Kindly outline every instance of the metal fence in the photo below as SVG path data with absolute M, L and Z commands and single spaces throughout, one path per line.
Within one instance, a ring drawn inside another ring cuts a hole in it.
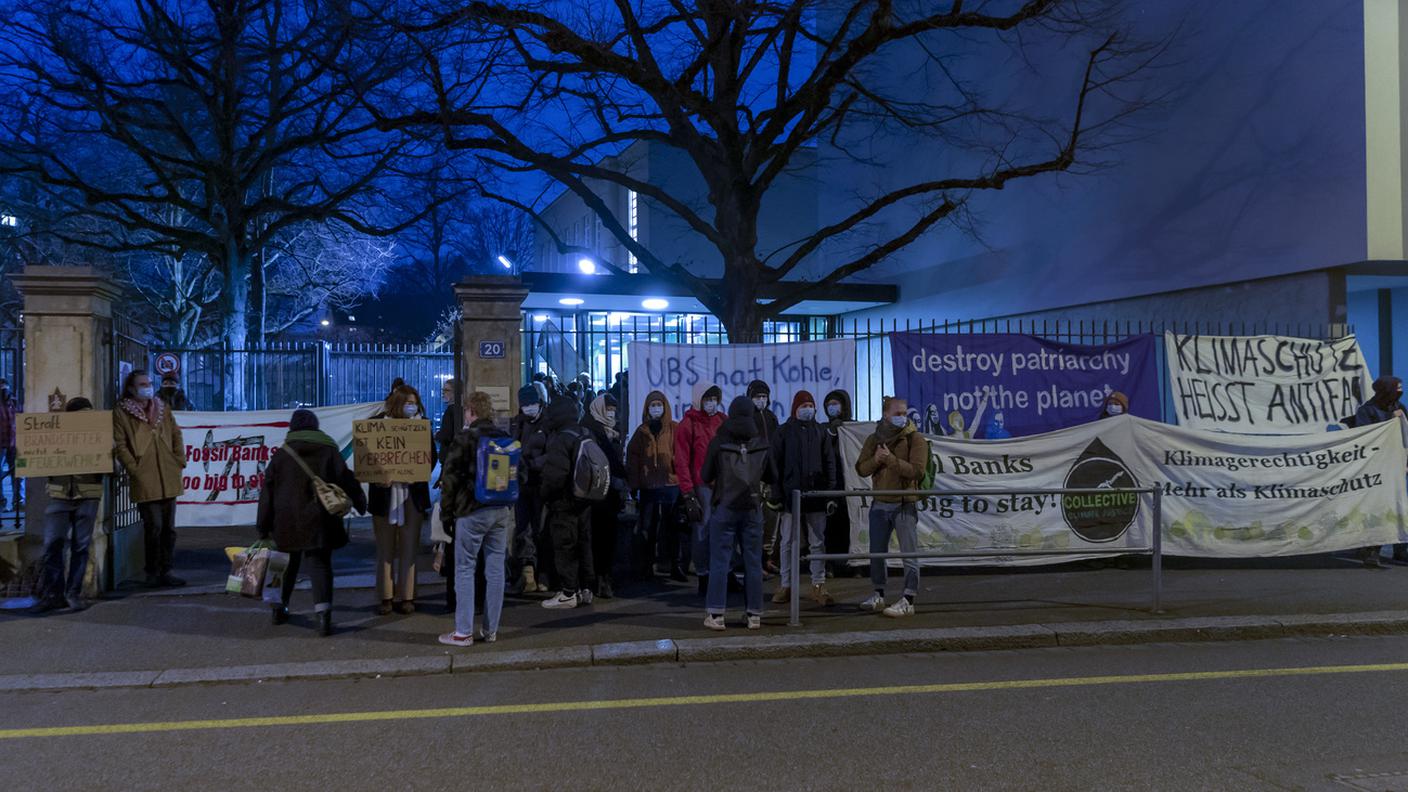
M 1059 342 L 1078 344 L 1109 344 L 1142 334 L 1285 335 L 1325 340 L 1337 339 L 1353 332 L 1349 325 L 1312 323 L 1061 320 L 1013 319 L 931 322 L 808 316 L 764 324 L 762 340 L 765 344 L 828 339 L 852 339 L 856 341 L 854 407 L 857 420 L 876 419 L 882 396 L 894 393 L 889 333 L 902 332 L 972 335 L 998 333 L 1024 334 Z M 629 345 L 633 340 L 689 344 L 728 343 L 727 332 L 715 317 L 695 314 L 617 314 L 593 312 L 562 316 L 526 315 L 522 326 L 525 378 L 536 372 L 551 373 L 568 380 L 581 372 L 589 373 L 596 389 L 610 387 L 618 373 L 629 369 Z M 1166 383 L 1160 382 L 1166 421 L 1171 417 Z M 1165 369 L 1163 344 L 1156 344 L 1161 380 Z
M 144 570 L 144 558 L 128 550 L 133 547 L 143 548 L 142 530 L 138 508 L 131 496 L 128 471 L 118 463 L 113 475 L 108 477 L 102 528 L 107 536 L 107 549 L 102 586 L 109 591 L 125 581 L 140 578 Z M 150 349 L 145 330 L 121 316 L 114 316 L 108 329 L 108 392 L 102 395 L 104 408 L 112 409 L 121 397 L 121 384 L 129 371 L 147 366 Z
M 0 328 L 0 377 L 9 383 L 12 394 L 17 401 L 22 400 L 24 391 L 24 340 L 22 326 Z M 6 476 L 0 479 L 0 496 L 7 505 L 0 509 L 0 531 L 22 531 L 24 527 L 24 510 L 19 508 L 23 486 L 21 480 L 13 476 L 11 468 L 14 460 L 3 460 Z M 5 449 L 0 449 L 0 455 L 5 454 Z

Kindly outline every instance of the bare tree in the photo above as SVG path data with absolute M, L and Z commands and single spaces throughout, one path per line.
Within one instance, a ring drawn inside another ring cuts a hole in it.
M 38 180 L 72 213 L 90 219 L 87 231 L 67 238 L 115 254 L 145 253 L 182 268 L 195 257 L 218 278 L 220 336 L 236 349 L 245 348 L 249 332 L 262 333 L 266 264 L 255 263 L 264 250 L 276 250 L 314 223 L 369 235 L 388 234 L 415 218 L 388 218 L 376 205 L 382 178 L 394 167 L 404 170 L 414 154 L 408 139 L 386 135 L 360 108 L 358 97 L 397 76 L 406 64 L 389 43 L 353 37 L 344 2 L 309 4 L 295 0 L 136 0 L 119 5 L 93 0 L 40 0 L 9 8 L 0 35 L 0 81 L 12 94 L 32 92 L 37 106 L 22 116 L 0 112 L 0 173 L 20 173 Z M 172 288 L 210 294 L 204 274 Z
M 763 321 L 883 261 L 941 223 L 971 224 L 964 212 L 973 193 L 1004 189 L 1017 180 L 1076 169 L 1120 137 L 1123 123 L 1150 102 L 1143 77 L 1164 46 L 1134 44 L 1121 31 L 1116 3 L 1097 0 L 753 0 L 748 2 L 618 1 L 610 3 L 466 2 L 449 11 L 435 6 L 399 29 L 424 40 L 423 90 L 435 103 L 412 112 L 381 110 L 384 127 L 437 130 L 450 150 L 474 151 L 505 172 L 535 171 L 546 175 L 580 198 L 617 240 L 652 274 L 683 286 L 721 318 L 734 341 L 757 340 Z M 758 249 L 763 199 L 812 152 L 860 156 L 857 140 L 894 129 L 931 136 L 943 151 L 960 150 L 972 156 L 948 158 L 949 173 L 927 173 L 925 167 L 868 194 L 861 189 L 842 214 L 773 251 Z M 726 277 L 704 277 L 696 262 L 678 261 L 633 239 L 605 189 L 630 189 L 716 248 Z M 998 94 L 1012 86 L 983 86 L 983 73 L 963 70 L 956 54 L 986 51 L 996 60 L 1029 59 L 1032 70 L 1057 84 L 1062 102 L 1037 112 Z M 673 149 L 692 173 L 666 184 L 601 162 L 640 143 Z M 488 49 L 490 40 L 500 49 L 494 91 L 487 92 L 473 67 L 483 61 L 447 52 L 446 41 L 468 49 Z M 809 280 L 802 277 L 824 247 L 830 257 L 848 237 L 864 231 L 871 239 Z M 896 78 L 894 63 L 907 61 L 938 84 Z M 784 295 L 763 304 L 760 295 L 786 280 Z M 496 196 L 529 212 L 537 208 L 506 193 Z M 564 253 L 571 248 L 544 226 Z

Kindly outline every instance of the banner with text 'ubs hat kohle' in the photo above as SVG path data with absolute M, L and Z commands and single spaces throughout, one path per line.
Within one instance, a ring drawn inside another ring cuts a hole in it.
M 186 449 L 187 461 L 183 474 L 184 494 L 177 499 L 176 522 L 179 527 L 254 525 L 265 470 L 273 454 L 283 444 L 292 410 L 277 410 L 234 412 L 174 412 Z M 320 430 L 330 436 L 342 451 L 343 459 L 351 459 L 354 421 L 369 418 L 383 408 L 379 402 L 317 408 L 311 409 L 319 418 Z
M 933 496 L 918 502 L 920 548 L 939 552 L 986 553 L 982 557 L 925 562 L 946 565 L 1058 563 L 1078 558 L 1081 549 L 1151 546 L 1152 497 L 1114 491 L 1157 486 L 1162 492 L 1163 548 L 1168 555 L 1223 558 L 1301 555 L 1407 541 L 1408 490 L 1404 488 L 1404 423 L 1390 422 L 1352 430 L 1293 436 L 1259 436 L 1197 431 L 1125 415 L 1032 437 L 978 442 L 928 435 L 937 470 L 934 489 L 964 492 L 983 489 L 1108 489 L 1112 492 L 1080 495 Z M 841 435 L 846 489 L 868 489 L 871 483 L 855 472 L 855 463 L 874 423 L 847 424 Z M 869 552 L 868 497 L 849 498 L 852 552 Z M 1069 551 L 1075 555 L 1017 557 L 1010 552 Z
M 1223 336 L 1166 334 L 1165 344 L 1171 394 L 1179 425 L 1191 428 L 1255 434 L 1291 434 L 1320 432 L 1350 416 L 1372 395 L 1370 372 L 1355 336 L 1329 341 L 1278 336 Z
M 1108 396 L 1117 391 L 1126 395 L 1130 414 L 1158 419 L 1161 415 L 1155 336 L 1144 334 L 1111 344 L 1091 345 L 1064 343 L 1023 334 L 962 334 L 892 333 L 890 338 L 896 395 L 908 400 L 911 416 L 924 431 L 959 438 L 997 439 L 1034 435 L 1098 419 Z
M 824 420 L 823 400 L 828 392 L 841 388 L 854 397 L 855 369 L 855 341 L 850 339 L 771 344 L 684 344 L 632 341 L 628 347 L 630 399 L 629 425 L 632 431 L 640 423 L 645 399 L 651 391 L 660 391 L 668 398 L 675 421 L 679 420 L 691 403 L 696 385 L 718 385 L 722 391 L 724 409 L 734 397 L 745 395 L 749 383 L 755 380 L 766 382 L 771 390 L 771 408 L 781 422 L 789 418 L 794 394 L 806 389 L 816 401 L 818 420 Z

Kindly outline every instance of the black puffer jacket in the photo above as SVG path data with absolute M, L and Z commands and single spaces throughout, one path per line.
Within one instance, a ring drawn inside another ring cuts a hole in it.
M 570 504 L 576 501 L 572 494 L 572 477 L 574 458 L 579 440 L 589 433 L 579 425 L 578 403 L 574 399 L 561 398 L 550 403 L 542 420 L 546 437 L 546 445 L 541 466 L 540 495 L 545 503 Z
M 790 510 L 794 491 L 811 491 L 836 489 L 837 466 L 835 461 L 836 455 L 828 429 L 814 420 L 804 421 L 794 416 L 781 426 L 772 444 L 772 451 L 781 482 L 784 510 Z M 813 498 L 803 501 L 803 512 L 824 511 L 826 500 Z
M 343 460 L 337 448 L 330 439 L 326 442 L 290 441 L 271 458 L 266 470 L 257 513 L 257 529 L 261 538 L 273 538 L 278 550 L 285 552 L 339 548 L 347 543 L 347 535 L 342 518 L 329 515 L 322 507 L 315 494 L 309 477 L 289 455 L 296 452 L 318 477 L 343 489 L 359 512 L 367 512 L 367 501 L 361 486 Z
M 523 469 L 523 487 L 533 490 L 539 489 L 543 465 L 547 447 L 546 414 L 546 404 L 543 412 L 535 419 L 530 419 L 521 412 L 511 420 L 510 435 L 521 444 L 521 458 Z

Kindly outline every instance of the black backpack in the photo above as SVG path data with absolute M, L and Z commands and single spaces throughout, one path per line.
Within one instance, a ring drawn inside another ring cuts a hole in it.
M 745 444 L 723 443 L 718 447 L 717 472 L 714 484 L 716 502 L 726 508 L 743 509 L 759 506 L 763 501 L 763 477 L 768 463 L 770 448 L 765 440 L 758 438 Z

